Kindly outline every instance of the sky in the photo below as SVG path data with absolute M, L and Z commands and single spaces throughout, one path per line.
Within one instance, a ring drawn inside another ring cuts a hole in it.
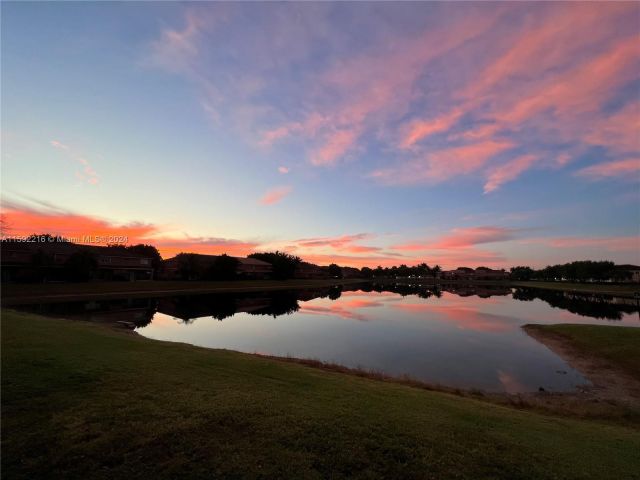
M 458 266 L 534 266 L 588 259 L 640 264 L 640 3 L 401 3 L 342 3 L 2 2 L 1 165 L 2 210 L 10 235 L 49 232 L 69 237 L 125 238 L 128 243 L 154 243 L 165 259 L 180 252 L 247 254 L 254 251 L 283 250 L 315 263 L 366 266 L 426 263 L 452 269 Z

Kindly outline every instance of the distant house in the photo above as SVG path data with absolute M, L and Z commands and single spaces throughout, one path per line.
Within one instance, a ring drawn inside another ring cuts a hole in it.
M 356 278 L 360 278 L 363 276 L 358 268 L 348 267 L 341 267 L 342 273 L 342 275 L 344 279 Z
M 616 265 L 611 280 L 614 281 L 618 281 L 628 283 L 640 283 L 640 266 L 634 265 L 626 264 L 624 265 Z
M 470 279 L 474 278 L 475 272 L 473 269 L 466 267 L 459 267 L 454 270 L 446 271 L 442 272 L 442 278 L 447 279 Z
M 96 262 L 96 268 L 91 274 L 91 280 L 124 280 L 129 281 L 153 279 L 152 259 L 132 252 L 124 247 L 116 246 L 106 246 L 84 245 L 60 241 L 24 242 L 2 241 L 0 260 L 3 281 L 28 281 L 36 278 L 51 281 L 65 281 L 65 268 L 69 259 L 76 253 L 84 252 L 92 255 Z
M 456 280 L 503 280 L 509 278 L 509 273 L 504 270 L 496 270 L 485 267 L 479 267 L 474 270 L 474 269 L 467 267 L 459 267 L 455 270 L 446 271 L 442 272 L 442 278 Z
M 237 271 L 239 275 L 247 278 L 264 279 L 269 278 L 273 270 L 272 264 L 258 259 L 242 257 L 235 257 L 239 262 Z
M 199 275 L 213 265 L 220 256 L 216 255 L 194 254 L 182 254 L 163 261 L 163 267 L 161 277 L 163 279 L 181 279 L 185 276 L 183 270 L 186 263 L 190 263 L 190 279 L 198 279 Z M 238 257 L 231 257 L 236 259 L 238 263 L 236 272 L 240 277 L 250 279 L 264 279 L 269 278 L 272 272 L 272 264 L 254 258 Z
M 316 265 L 306 262 L 300 262 L 296 267 L 294 274 L 294 278 L 299 279 L 323 279 L 330 278 L 328 271 Z
M 509 278 L 509 273 L 504 270 L 495 270 L 485 267 L 478 267 L 474 272 L 474 278 L 480 280 L 503 280 Z

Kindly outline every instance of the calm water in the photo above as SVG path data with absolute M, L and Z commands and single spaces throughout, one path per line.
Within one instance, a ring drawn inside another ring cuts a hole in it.
M 132 322 L 138 333 L 149 338 L 183 342 L 205 347 L 230 349 L 244 352 L 317 359 L 344 365 L 381 371 L 393 375 L 406 375 L 423 381 L 457 387 L 510 392 L 536 391 L 541 387 L 549 391 L 570 390 L 589 381 L 547 348 L 524 333 L 520 326 L 529 323 L 579 323 L 640 326 L 638 307 L 630 300 L 526 289 L 460 287 L 447 291 L 414 285 L 377 287 L 371 284 L 353 287 L 244 294 L 224 294 L 45 305 L 24 307 L 34 311 L 93 321 Z

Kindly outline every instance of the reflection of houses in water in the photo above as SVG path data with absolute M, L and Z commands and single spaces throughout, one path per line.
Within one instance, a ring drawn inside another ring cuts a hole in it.
M 506 286 L 471 285 L 443 285 L 442 290 L 455 294 L 462 297 L 477 296 L 481 298 L 488 298 L 492 296 L 503 296 L 510 295 L 512 292 L 511 288 Z
M 197 318 L 210 317 L 222 320 L 240 312 L 255 315 L 269 315 L 276 316 L 291 313 L 299 309 L 295 292 L 285 291 L 277 291 L 252 294 L 217 294 L 169 297 L 159 300 L 158 305 L 159 312 L 181 320 L 185 323 L 189 323 Z
M 114 324 L 119 324 L 130 328 L 147 326 L 151 321 L 156 311 L 157 299 L 129 298 L 128 299 L 106 300 L 83 302 L 67 302 L 24 306 L 22 310 L 49 316 L 67 318 L 73 320 L 79 320 L 97 323 Z
M 130 328 L 148 326 L 157 311 L 188 323 L 198 318 L 211 317 L 221 320 L 242 312 L 252 315 L 280 316 L 298 311 L 300 301 L 304 302 L 319 298 L 337 299 L 345 292 L 392 292 L 403 296 L 414 295 L 421 298 L 440 297 L 443 290 L 462 297 L 476 296 L 486 298 L 496 295 L 503 296 L 513 293 L 513 299 L 522 301 L 543 300 L 553 307 L 563 309 L 579 315 L 600 319 L 621 320 L 624 314 L 640 313 L 640 308 L 636 299 L 548 290 L 522 287 L 513 289 L 503 286 L 479 285 L 422 285 L 414 282 L 382 283 L 371 282 L 296 290 L 284 290 L 263 292 L 185 295 L 155 299 L 133 298 L 124 299 L 58 303 L 17 307 L 23 310 L 44 315 L 103 323 L 119 324 Z

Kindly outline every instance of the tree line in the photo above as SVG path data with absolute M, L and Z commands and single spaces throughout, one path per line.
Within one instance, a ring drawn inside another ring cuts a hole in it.
M 618 267 L 612 261 L 575 261 L 568 263 L 547 266 L 541 269 L 535 269 L 529 266 L 515 266 L 510 269 L 511 280 L 526 281 L 530 280 L 553 281 L 625 281 L 631 279 L 631 271 Z M 216 256 L 213 260 L 206 262 L 199 261 L 200 255 L 189 253 L 180 253 L 175 257 L 179 278 L 187 280 L 234 280 L 238 278 L 238 259 L 224 254 Z M 439 277 L 443 269 L 438 265 L 431 267 L 425 262 L 412 266 L 402 264 L 397 266 L 354 269 L 352 267 L 342 267 L 334 263 L 326 267 L 316 267 L 325 271 L 328 278 L 344 278 L 348 269 L 350 278 L 355 276 L 366 279 L 383 278 Z M 79 249 L 68 257 L 63 266 L 60 279 L 71 281 L 87 281 L 93 277 L 98 267 L 97 255 L 94 251 Z M 281 280 L 294 278 L 297 270 L 303 262 L 300 257 L 281 251 L 252 253 L 247 257 L 264 261 L 272 265 L 271 278 Z M 44 249 L 36 248 L 31 259 L 32 270 L 29 274 L 31 281 L 46 281 L 54 262 L 53 254 Z M 162 256 L 155 246 L 147 244 L 127 245 L 106 245 L 149 258 L 156 274 L 161 273 L 164 267 Z M 70 243 L 62 238 L 48 234 L 32 234 L 26 241 L 51 243 L 55 242 Z M 1 244 L 5 245 L 9 241 L 3 240 Z
M 613 261 L 575 261 L 570 263 L 551 265 L 538 270 L 532 268 L 528 266 L 518 266 L 510 268 L 510 274 L 512 279 L 516 280 L 567 281 L 581 282 L 592 281 L 603 281 L 607 280 L 616 281 L 624 281 L 631 278 L 631 272 L 625 269 L 617 268 Z

